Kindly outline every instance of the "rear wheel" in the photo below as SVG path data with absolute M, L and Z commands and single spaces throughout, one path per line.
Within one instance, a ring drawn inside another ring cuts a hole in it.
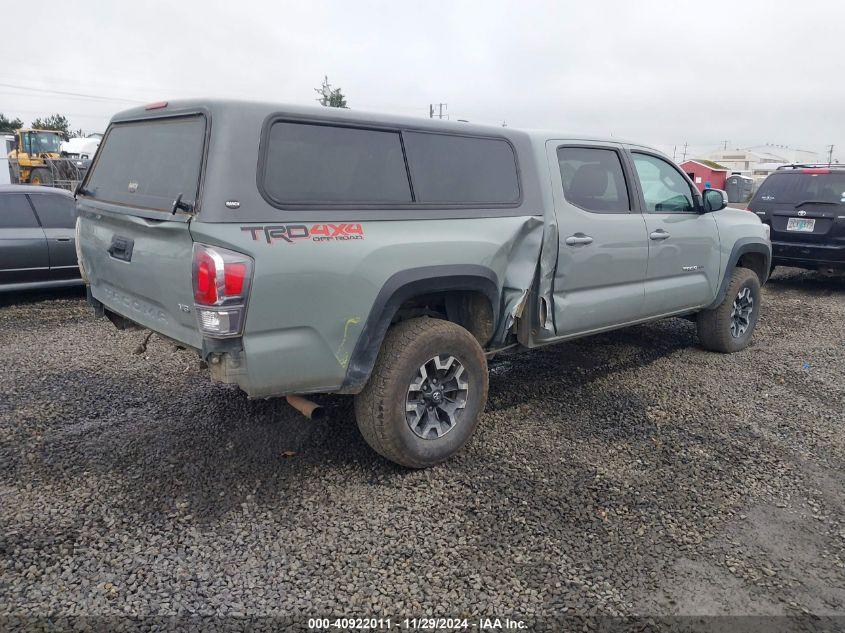
M 53 178 L 51 172 L 45 168 L 36 168 L 31 171 L 30 178 L 30 184 L 35 185 L 42 185 L 51 186 L 53 183 Z
M 705 349 L 726 353 L 740 351 L 749 345 L 759 316 L 760 306 L 760 281 L 756 274 L 749 269 L 739 267 L 734 269 L 723 300 L 716 308 L 699 312 L 697 320 L 697 326 L 700 342 Z
M 375 451 L 390 460 L 409 468 L 423 468 L 442 462 L 460 450 L 474 433 L 487 399 L 488 381 L 486 358 L 477 340 L 465 329 L 450 322 L 426 317 L 408 320 L 393 327 L 388 331 L 368 383 L 355 400 L 356 419 L 363 437 Z

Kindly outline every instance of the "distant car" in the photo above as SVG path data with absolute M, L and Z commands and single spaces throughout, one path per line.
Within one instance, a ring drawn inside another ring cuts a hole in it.
M 102 139 L 102 134 L 93 134 L 86 137 L 74 137 L 62 143 L 60 148 L 62 156 L 90 161 L 93 157 Z
M 67 191 L 55 188 L 27 185 L 2 185 L 0 189 L 0 292 L 82 284 L 75 245 L 75 205 L 73 196 Z
M 780 168 L 765 179 L 748 205 L 748 210 L 757 214 L 764 223 L 770 225 L 773 252 L 772 267 L 782 265 L 821 270 L 845 270 L 845 165 L 789 165 Z

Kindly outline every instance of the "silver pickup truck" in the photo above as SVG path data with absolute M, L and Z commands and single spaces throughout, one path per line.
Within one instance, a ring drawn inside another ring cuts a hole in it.
M 772 254 L 767 227 L 751 212 L 727 209 L 723 192 L 708 189 L 702 196 L 682 171 L 661 153 L 640 145 L 582 136 L 370 114 L 338 109 L 208 100 L 157 103 L 116 114 L 77 197 L 80 261 L 94 309 L 120 326 L 141 325 L 198 351 L 215 380 L 236 384 L 253 399 L 327 392 L 354 394 L 357 423 L 366 441 L 384 457 L 414 469 L 436 464 L 462 448 L 478 425 L 488 391 L 487 357 L 508 348 L 532 348 L 657 319 L 682 316 L 696 320 L 702 347 L 719 352 L 739 351 L 749 344 L 760 310 L 760 287 L 767 280 Z

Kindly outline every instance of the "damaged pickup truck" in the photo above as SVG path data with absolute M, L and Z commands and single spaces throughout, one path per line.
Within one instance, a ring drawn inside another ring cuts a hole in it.
M 339 109 L 203 100 L 152 104 L 115 115 L 93 165 L 77 193 L 79 259 L 95 309 L 117 323 L 132 322 L 195 349 L 208 364 L 213 380 L 238 384 L 252 399 L 326 392 L 354 394 L 357 423 L 368 444 L 386 458 L 413 469 L 437 464 L 460 450 L 476 430 L 488 393 L 487 357 L 507 348 L 531 348 L 666 317 L 683 316 L 696 320 L 702 347 L 724 353 L 747 347 L 760 312 L 760 288 L 767 278 L 772 254 L 767 228 L 752 212 L 728 209 L 722 191 L 698 192 L 686 175 L 661 153 L 640 145 L 553 133 L 369 114 Z

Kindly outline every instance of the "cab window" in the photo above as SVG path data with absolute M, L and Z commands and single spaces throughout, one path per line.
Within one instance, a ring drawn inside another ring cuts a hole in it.
M 677 169 L 667 161 L 651 155 L 633 152 L 633 160 L 640 183 L 645 203 L 646 211 L 652 213 L 689 213 L 696 212 L 695 202 L 690 185 Z
M 557 152 L 564 194 L 567 201 L 585 210 L 597 213 L 627 213 L 631 209 L 629 195 L 619 154 L 614 149 L 563 146 L 558 148 Z

